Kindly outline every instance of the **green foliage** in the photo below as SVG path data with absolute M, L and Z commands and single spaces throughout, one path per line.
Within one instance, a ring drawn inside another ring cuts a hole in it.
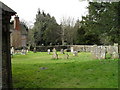
M 59 41 L 59 37 L 58 39 L 59 35 L 58 32 L 60 32 L 60 27 L 56 22 L 55 18 L 50 16 L 50 14 L 46 14 L 43 10 L 42 14 L 39 9 L 38 12 L 38 14 L 36 16 L 36 21 L 35 21 L 33 29 L 32 29 L 34 33 L 33 34 L 34 41 L 35 45 L 40 45 L 44 44 L 45 45 L 49 45 L 51 43 L 55 44 L 56 43 Z
M 88 38 L 85 40 L 89 45 L 89 43 L 94 44 L 105 44 L 105 45 L 107 44 L 120 43 L 120 33 L 119 26 L 120 28 L 118 21 L 119 17 L 118 17 L 120 13 L 119 10 L 120 10 L 119 5 L 120 5 L 119 2 L 110 2 L 112 3 L 107 2 L 103 2 L 99 3 L 95 2 L 90 2 L 89 5 L 88 10 L 89 8 L 89 15 L 86 15 L 88 16 L 82 18 L 83 20 L 81 21 L 82 25 L 85 29 L 86 33 L 87 36 L 84 36 Z M 93 39 L 90 40 L 90 38 L 91 38 Z M 86 40 L 88 40 L 89 38 L 89 41 Z
M 98 60 L 92 60 L 91 55 L 90 53 L 78 53 L 78 56 L 76 57 L 71 54 L 72 53 L 68 53 L 70 57 L 68 58 L 70 59 L 63 59 L 64 55 L 59 52 L 58 53 L 60 59 L 56 60 L 52 60 L 51 54 L 49 55 L 48 56 L 47 52 L 37 53 L 30 52 L 26 55 L 17 55 L 13 56 L 12 63 L 13 84 L 13 87 L 16 88 L 117 88 L 118 86 L 118 61 L 116 60 L 109 59 L 100 61 Z M 42 69 L 40 68 L 44 67 L 47 69 Z
M 119 43 L 120 45 L 120 2 L 103 2 L 99 3 L 95 2 L 90 2 L 88 7 L 89 13 L 88 15 L 84 16 L 83 16 L 81 21 L 77 20 L 75 24 L 76 25 L 73 25 L 74 21 L 75 20 L 71 18 L 65 19 L 67 18 L 63 18 L 61 25 L 58 25 L 54 17 L 51 17 L 50 14 L 47 14 L 43 12 L 41 13 L 39 9 L 37 16 L 36 14 L 36 21 L 32 30 L 31 37 L 31 41 L 33 45 L 34 42 L 34 45 L 43 45 L 41 44 L 50 45 L 50 43 L 51 43 L 55 45 L 59 43 L 60 44 L 64 45 L 65 43 L 69 45 L 78 44 L 87 44 L 91 45 L 95 44 L 99 45 L 103 44 L 104 45 L 110 45 L 115 43 Z

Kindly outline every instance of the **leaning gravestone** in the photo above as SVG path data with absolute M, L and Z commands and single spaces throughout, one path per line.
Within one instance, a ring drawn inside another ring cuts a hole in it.
M 54 47 L 52 51 L 53 51 L 52 59 L 58 59 L 58 55 L 56 49 Z
M 55 51 L 52 56 L 52 59 L 58 59 L 58 55 Z

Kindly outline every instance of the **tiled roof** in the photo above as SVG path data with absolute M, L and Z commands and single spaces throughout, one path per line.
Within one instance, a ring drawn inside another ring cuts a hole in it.
M 24 24 L 20 23 L 20 31 L 22 35 L 27 35 L 28 33 L 28 29 Z M 12 33 L 15 29 L 14 28 L 14 24 L 13 23 L 15 22 L 11 22 L 10 27 Z
M 3 11 L 5 11 L 9 12 L 14 15 L 15 13 L 16 15 L 16 12 L 3 3 L 0 1 L 0 9 L 1 7 Z

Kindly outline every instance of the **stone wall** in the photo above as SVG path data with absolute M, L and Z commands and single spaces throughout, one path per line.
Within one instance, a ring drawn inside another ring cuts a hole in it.
M 68 49 L 66 50 L 70 51 L 70 46 L 61 46 L 63 45 L 59 46 L 61 45 L 57 45 L 55 46 L 37 46 L 36 49 L 37 52 L 47 52 L 48 48 L 49 50 L 50 48 L 51 52 L 54 47 L 57 51 L 61 51 L 61 49 Z M 30 50 L 33 51 L 34 49 L 34 47 L 31 47 Z
M 91 52 L 92 48 L 92 45 L 72 45 L 69 47 L 72 47 L 74 51 L 83 52 Z
M 120 44 L 119 46 L 116 42 L 114 45 L 102 46 L 104 45 L 99 46 L 95 45 L 74 45 L 70 46 L 71 50 L 71 52 L 75 51 L 82 52 L 91 52 L 93 56 L 93 58 L 98 59 L 105 59 L 106 58 L 106 54 L 112 55 L 111 56 L 112 59 L 116 59 L 120 58 Z
M 109 54 L 110 55 L 112 59 L 116 59 L 120 58 L 119 53 L 119 45 L 117 44 L 112 45 L 114 46 L 108 45 L 110 46 L 99 46 L 95 45 L 92 47 L 92 51 L 91 52 L 94 58 L 97 59 L 106 59 L 106 54 Z
M 92 45 L 69 45 L 61 46 L 63 45 L 49 46 L 37 46 L 36 49 L 38 52 L 47 52 L 48 48 L 49 49 L 52 51 L 53 48 L 56 48 L 57 51 L 60 51 L 62 49 L 66 49 L 69 53 L 70 51 L 73 52 L 75 51 L 80 52 L 91 52 L 94 58 L 99 59 L 105 59 L 106 58 L 106 54 L 110 54 L 111 55 L 113 59 L 119 58 L 119 54 L 120 50 L 119 49 L 120 45 L 116 44 L 112 45 L 114 46 L 110 45 L 106 46 L 100 45 L 102 46 Z M 30 49 L 33 51 L 33 48 Z

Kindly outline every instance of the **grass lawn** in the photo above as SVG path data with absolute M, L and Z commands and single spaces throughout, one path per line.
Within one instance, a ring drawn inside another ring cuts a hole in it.
M 77 57 L 73 56 L 70 52 L 69 55 L 70 55 L 69 59 L 64 59 L 62 54 L 59 53 L 59 58 L 61 59 L 55 60 L 51 59 L 51 56 L 53 55 L 48 55 L 47 52 L 40 52 L 36 53 L 30 52 L 26 55 L 15 55 L 12 59 L 12 68 L 13 80 L 13 84 L 14 88 L 117 88 L 118 86 L 118 60 L 114 60 L 110 59 L 102 60 L 102 62 L 101 62 L 98 60 L 92 60 L 91 55 L 90 53 L 79 53 Z

